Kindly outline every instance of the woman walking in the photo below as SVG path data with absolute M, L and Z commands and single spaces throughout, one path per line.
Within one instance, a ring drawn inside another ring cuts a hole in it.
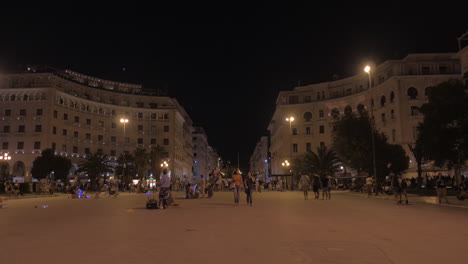
M 310 181 L 308 176 L 304 173 L 303 173 L 301 177 L 300 182 L 301 188 L 304 194 L 304 200 L 308 200 L 308 191 L 310 187 Z
M 243 185 L 243 181 L 239 169 L 236 169 L 232 178 L 234 185 L 234 201 L 237 206 L 239 202 L 240 190 Z
M 251 206 L 252 206 L 252 192 L 253 194 L 255 180 L 252 175 L 251 172 L 248 172 L 248 174 L 247 178 L 245 182 L 245 190 L 247 197 L 247 204 Z

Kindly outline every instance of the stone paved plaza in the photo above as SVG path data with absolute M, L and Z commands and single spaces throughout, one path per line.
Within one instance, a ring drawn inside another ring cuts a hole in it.
M 252 207 L 246 205 L 243 193 L 240 206 L 234 206 L 232 192 L 215 193 L 213 199 L 182 200 L 176 199 L 178 206 L 172 206 L 166 210 L 145 210 L 146 194 L 121 194 L 118 198 L 86 199 L 70 199 L 67 195 L 29 199 L 10 200 L 6 209 L 0 209 L 0 263 L 16 264 L 31 263 L 39 264 L 62 263 L 117 263 L 295 263 L 467 263 L 466 252 L 468 241 L 468 209 L 464 208 L 417 203 L 408 205 L 397 205 L 392 200 L 370 199 L 345 192 L 332 192 L 332 200 L 304 200 L 300 192 L 272 192 L 254 193 L 254 203 Z M 175 192 L 176 198 L 184 194 Z

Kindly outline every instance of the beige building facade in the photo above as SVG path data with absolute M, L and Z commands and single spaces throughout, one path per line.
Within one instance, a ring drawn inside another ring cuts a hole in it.
M 415 142 L 417 134 L 417 127 L 424 117 L 419 113 L 418 108 L 427 102 L 427 88 L 451 79 L 462 79 L 464 75 L 468 76 L 468 70 L 462 71 L 461 65 L 467 65 L 468 57 L 468 47 L 457 53 L 411 54 L 400 60 L 390 60 L 372 68 L 370 74 L 372 85 L 369 90 L 369 76 L 364 71 L 360 74 L 339 80 L 297 87 L 290 91 L 284 91 L 280 92 L 276 102 L 276 108 L 268 126 L 271 137 L 271 147 L 270 145 L 272 175 L 287 173 L 288 168 L 283 167 L 282 163 L 286 160 L 290 161 L 308 151 L 313 151 L 321 145 L 331 146 L 333 123 L 346 111 L 354 112 L 365 110 L 370 111 L 371 97 L 374 105 L 373 112 L 375 119 L 376 128 L 387 136 L 390 143 L 402 145 L 411 159 L 409 171 L 416 166 L 414 158 L 408 149 L 407 144 Z M 257 154 L 257 147 L 251 159 L 251 164 L 260 164 L 264 158 Z M 290 122 L 285 120 L 289 117 L 294 117 L 294 121 Z
M 206 178 L 208 177 L 212 170 L 216 168 L 219 156 L 213 148 L 209 145 L 208 141 L 208 137 L 205 131 L 202 127 L 193 127 L 192 137 L 193 153 L 193 175 L 199 182 L 202 176 Z
M 269 172 L 268 167 L 268 158 L 269 160 L 268 153 L 268 137 L 263 135 L 257 143 L 254 150 L 249 162 L 250 168 L 250 172 L 253 172 L 252 173 L 257 176 L 255 177 L 264 181 L 268 178 L 269 178 L 268 173 Z
M 0 74 L 0 153 L 8 153 L 13 158 L 7 163 L 12 176 L 25 176 L 25 182 L 31 181 L 30 171 L 34 159 L 46 148 L 55 149 L 56 153 L 70 158 L 74 164 L 78 164 L 87 154 L 99 151 L 109 155 L 111 160 L 115 160 L 118 156 L 126 151 L 130 153 L 137 147 L 145 148 L 149 151 L 152 147 L 161 146 L 165 149 L 172 174 L 178 177 L 192 174 L 192 147 L 191 132 L 192 120 L 175 98 L 142 92 L 142 85 L 115 82 L 101 79 L 68 70 L 39 73 L 30 68 L 28 73 Z M 125 124 L 120 122 L 121 118 L 129 120 Z

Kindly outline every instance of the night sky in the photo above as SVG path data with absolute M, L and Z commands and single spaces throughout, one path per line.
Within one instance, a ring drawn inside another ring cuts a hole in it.
M 240 155 L 241 168 L 245 168 L 256 143 L 265 132 L 274 109 L 275 101 L 280 90 L 291 90 L 295 85 L 330 81 L 334 73 L 343 78 L 361 72 L 365 61 L 380 63 L 389 59 L 400 59 L 409 53 L 454 52 L 458 50 L 457 38 L 468 30 L 468 18 L 461 1 L 444 1 L 434 5 L 407 6 L 407 2 L 380 1 L 374 6 L 361 4 L 350 6 L 309 1 L 258 2 L 224 1 L 209 2 L 193 1 L 186 3 L 179 1 L 164 5 L 155 0 L 152 6 L 129 4 L 124 5 L 88 6 L 69 1 L 65 5 L 2 7 L 0 18 L 0 70 L 5 71 L 33 65 L 47 65 L 63 69 L 69 69 L 100 78 L 143 84 L 146 89 L 167 89 L 171 97 L 176 97 L 189 114 L 195 124 L 204 127 L 207 132 L 210 145 L 216 148 L 222 157 L 236 164 L 238 151 Z

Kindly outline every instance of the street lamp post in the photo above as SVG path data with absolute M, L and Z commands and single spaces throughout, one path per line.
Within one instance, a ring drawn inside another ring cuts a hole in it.
M 288 160 L 284 160 L 286 161 L 282 162 L 282 167 L 286 167 L 289 171 L 289 168 L 290 164 Z
M 372 91 L 371 71 L 371 67 L 367 65 L 366 67 L 365 65 L 364 71 L 368 74 L 369 86 L 370 101 L 371 123 L 371 134 L 372 146 L 373 166 L 374 175 L 377 181 L 376 163 L 375 152 L 375 141 L 374 136 L 375 122 L 373 110 L 374 104 L 373 106 Z
M 125 150 L 125 143 L 126 138 L 125 136 L 126 128 L 126 124 L 130 121 L 126 118 L 121 118 L 119 122 L 123 124 L 123 146 Z M 122 172 L 124 178 L 125 176 L 126 162 L 125 156 L 125 152 L 124 150 L 123 157 L 123 170 Z
M 294 121 L 294 117 L 292 116 L 288 117 L 287 116 L 286 121 L 290 122 L 289 123 L 289 127 L 290 139 L 290 158 L 291 162 L 293 160 L 292 153 L 293 152 L 292 147 L 292 122 Z M 294 190 L 294 177 L 291 172 L 291 185 L 292 185 L 291 189 Z M 289 166 L 289 161 L 288 163 L 286 159 L 286 161 L 288 165 L 286 166 Z
M 120 121 L 120 123 L 124 124 L 123 125 L 124 138 L 124 142 L 125 144 L 125 140 L 126 124 L 130 121 L 126 118 L 121 118 Z

